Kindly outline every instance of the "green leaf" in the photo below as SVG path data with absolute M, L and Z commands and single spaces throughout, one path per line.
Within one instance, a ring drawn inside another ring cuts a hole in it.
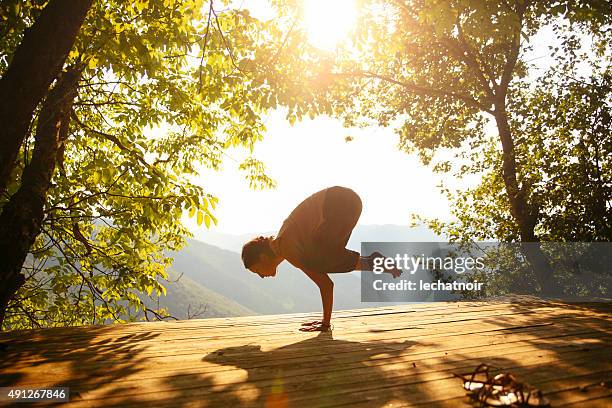
M 207 228 L 210 228 L 211 221 L 211 217 L 207 214 L 204 217 L 204 221 Z

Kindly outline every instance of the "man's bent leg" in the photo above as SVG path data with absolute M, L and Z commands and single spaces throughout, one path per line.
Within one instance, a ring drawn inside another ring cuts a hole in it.
M 340 273 L 355 270 L 355 266 L 359 258 L 359 253 L 345 248 L 361 214 L 362 206 L 361 200 L 355 192 L 343 187 L 330 187 L 326 194 L 323 211 L 324 220 L 314 235 L 316 252 L 313 256 L 313 269 L 325 273 Z

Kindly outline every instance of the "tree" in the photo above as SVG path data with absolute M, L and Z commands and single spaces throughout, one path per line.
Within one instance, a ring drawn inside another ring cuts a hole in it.
M 51 0 L 37 17 L 35 24 L 24 33 L 22 41 L 12 55 L 10 65 L 0 80 L 0 139 L 4 147 L 0 151 L 0 193 L 6 187 L 21 145 L 25 138 L 34 110 L 44 96 L 53 80 L 58 76 L 66 59 L 87 12 L 93 0 Z M 2 3 L 2 15 L 8 19 L 11 9 L 19 8 L 22 2 L 15 1 Z M 9 34 L 8 29 L 5 35 Z
M 0 321 L 4 320 L 4 312 L 10 298 L 25 282 L 25 278 L 21 273 L 21 268 L 29 250 L 40 230 L 44 215 L 43 211 L 48 187 L 55 168 L 55 163 L 60 147 L 68 137 L 70 115 L 80 76 L 80 70 L 72 69 L 62 75 L 45 100 L 40 113 L 35 136 L 35 147 L 30 161 L 23 172 L 19 189 L 4 206 L 0 215 L 0 255 L 3 274 L 2 279 Z
M 562 22 L 557 28 L 568 33 L 578 30 L 610 44 L 605 25 L 610 23 L 610 4 L 605 2 L 559 1 L 480 1 L 460 0 L 448 2 L 418 0 L 385 2 L 360 1 L 362 12 L 352 43 L 334 55 L 322 55 L 311 50 L 302 52 L 302 61 L 317 60 L 313 65 L 321 67 L 311 79 L 312 97 L 321 105 L 330 104 L 329 110 L 345 120 L 346 125 L 372 124 L 395 127 L 400 137 L 400 147 L 407 151 L 418 151 L 424 163 L 430 163 L 438 150 L 460 151 L 454 160 L 435 164 L 436 170 L 451 171 L 454 163 L 460 163 L 459 173 L 474 171 L 477 167 L 489 177 L 484 182 L 488 185 L 495 184 L 495 199 L 500 208 L 495 217 L 483 220 L 484 225 L 471 224 L 471 214 L 483 214 L 479 195 L 468 205 L 459 201 L 454 210 L 464 217 L 468 229 L 486 231 L 487 238 L 536 243 L 548 236 L 539 230 L 545 221 L 543 203 L 529 178 L 524 139 L 519 125 L 536 117 L 544 105 L 530 112 L 521 109 L 521 97 L 529 80 L 529 63 L 525 56 L 540 28 Z M 552 271 L 539 245 L 527 245 L 525 255 L 533 267 L 541 291 L 546 292 Z M 564 52 L 575 53 L 576 40 L 571 38 L 564 43 Z M 451 229 L 451 237 L 467 238 L 466 230 Z M 496 134 L 492 141 L 488 132 L 491 124 Z M 287 1 L 282 4 L 291 9 L 294 3 Z M 486 144 L 495 151 L 483 149 Z
M 539 204 L 538 236 L 543 240 L 553 242 L 588 242 L 612 240 L 612 175 L 611 171 L 612 143 L 610 128 L 611 73 L 609 64 L 602 72 L 595 67 L 588 78 L 578 79 L 573 72 L 556 67 L 543 75 L 528 89 L 515 93 L 511 106 L 516 115 L 512 125 L 517 131 L 517 149 L 524 180 L 530 187 L 533 199 Z M 513 225 L 503 194 L 503 184 L 494 171 L 499 165 L 501 158 L 493 140 L 487 140 L 479 148 L 480 153 L 470 166 L 465 166 L 463 174 L 485 172 L 479 186 L 458 192 L 451 196 L 457 221 L 446 224 L 443 228 L 471 240 L 483 240 L 498 238 L 507 241 L 515 240 L 518 234 Z
M 207 226 L 215 220 L 213 213 L 217 199 L 192 180 L 202 165 L 218 169 L 228 146 L 242 146 L 252 150 L 254 143 L 263 137 L 264 127 L 260 114 L 284 100 L 263 83 L 256 81 L 251 62 L 255 56 L 271 64 L 281 44 L 272 40 L 261 46 L 272 29 L 243 10 L 219 10 L 212 2 L 161 0 L 123 2 L 95 1 L 48 96 L 31 119 L 35 130 L 26 135 L 5 192 L 0 198 L 3 220 L 12 219 L 0 229 L 3 259 L 0 277 L 9 297 L 3 328 L 18 328 L 54 325 L 94 324 L 135 318 L 139 313 L 163 315 L 146 307 L 137 294 L 164 294 L 162 280 L 171 261 L 166 252 L 179 249 L 189 233 L 180 221 L 185 212 Z M 11 55 L 28 34 L 24 21 L 30 21 L 33 31 L 40 18 L 40 1 L 20 2 L 21 7 L 6 19 L 9 27 L 0 42 L 4 53 Z M 269 186 L 273 183 L 263 172 L 263 165 L 251 156 L 241 167 L 254 186 Z M 0 60 L 3 77 L 9 72 L 8 58 Z M 20 233 L 20 243 L 10 242 Z

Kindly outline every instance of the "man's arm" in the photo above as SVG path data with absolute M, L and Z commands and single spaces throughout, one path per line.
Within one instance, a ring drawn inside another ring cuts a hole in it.
M 333 306 L 333 289 L 334 285 L 333 282 L 326 273 L 318 273 L 302 267 L 301 270 L 319 287 L 322 302 L 323 312 L 323 317 L 322 322 L 313 322 L 300 329 L 303 331 L 322 331 L 327 330 L 330 326 L 331 317 Z

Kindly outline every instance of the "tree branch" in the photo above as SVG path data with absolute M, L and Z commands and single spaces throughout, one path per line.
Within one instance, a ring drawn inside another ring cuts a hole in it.
M 210 0 L 209 11 L 208 13 L 207 24 L 202 50 L 202 55 L 200 61 L 199 73 L 198 88 L 198 93 L 200 93 L 202 88 L 202 68 L 205 54 L 208 43 L 210 26 L 211 24 L 211 18 L 213 11 L 213 0 Z
M 460 15 L 457 19 L 458 39 L 463 46 L 465 53 L 461 53 L 462 58 L 464 61 L 478 76 L 484 89 L 491 98 L 495 95 L 489 84 L 489 80 L 496 87 L 496 78 L 490 70 L 485 61 L 480 64 L 475 54 L 475 52 L 470 45 L 465 37 L 463 29 L 460 20 Z M 485 72 L 490 77 L 488 78 L 485 77 Z M 481 64 L 483 68 L 481 71 Z
M 470 96 L 465 94 L 459 93 L 407 83 L 400 81 L 388 76 L 366 71 L 357 71 L 355 72 L 331 74 L 335 76 L 348 77 L 356 77 L 373 78 L 382 80 L 402 87 L 409 92 L 421 95 L 425 95 L 437 97 L 447 97 L 462 101 L 485 112 L 492 114 L 493 111 Z
M 517 10 L 516 12 L 519 18 L 519 25 L 518 30 L 514 33 L 509 55 L 505 65 L 504 66 L 499 86 L 499 95 L 497 95 L 500 101 L 505 99 L 509 84 L 512 78 L 512 75 L 520 52 L 522 24 L 523 15 L 527 5 L 526 2 L 522 4 L 517 4 Z

